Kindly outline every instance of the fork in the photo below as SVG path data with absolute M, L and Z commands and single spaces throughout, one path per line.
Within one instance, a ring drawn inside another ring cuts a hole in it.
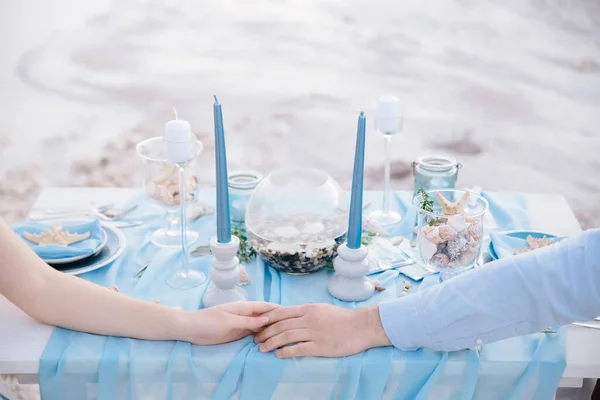
M 584 323 L 576 322 L 575 322 L 570 325 L 572 325 L 589 328 L 594 329 L 600 329 L 600 325 Z
M 35 209 L 31 211 L 36 212 L 38 211 L 44 214 L 61 214 L 79 212 L 87 213 L 88 212 L 99 213 L 103 213 L 109 210 L 114 208 L 114 203 L 109 203 L 97 207 L 91 208 L 61 208 L 63 207 L 40 209 Z
M 30 219 L 36 221 L 61 219 L 70 217 L 85 216 L 95 216 L 100 219 L 104 221 L 114 221 L 120 219 L 134 211 L 138 207 L 135 205 L 123 210 L 115 211 L 111 209 L 101 212 L 85 211 L 87 212 L 70 212 L 61 214 L 41 215 L 42 216 L 34 215 L 30 215 Z

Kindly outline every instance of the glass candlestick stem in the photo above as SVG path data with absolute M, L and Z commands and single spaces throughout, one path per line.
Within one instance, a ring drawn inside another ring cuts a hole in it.
M 186 209 L 186 191 L 185 164 L 177 164 L 178 168 L 179 194 L 180 228 L 181 245 L 182 249 L 181 260 L 181 269 L 166 279 L 167 284 L 177 289 L 188 289 L 196 287 L 200 285 L 206 281 L 206 276 L 201 272 L 190 269 L 188 257 L 188 242 L 186 239 L 187 226 Z
M 390 209 L 390 199 L 391 161 L 391 141 L 394 134 L 388 133 L 384 133 L 384 184 L 381 210 L 377 210 L 370 213 L 369 217 L 375 220 L 380 226 L 389 226 L 398 223 L 401 219 L 401 215 L 396 211 Z

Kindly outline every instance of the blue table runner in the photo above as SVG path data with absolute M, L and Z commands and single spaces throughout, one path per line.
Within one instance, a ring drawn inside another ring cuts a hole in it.
M 278 398 L 327 399 L 426 399 L 551 399 L 565 368 L 565 332 L 561 329 L 558 334 L 535 334 L 484 345 L 480 351 L 472 349 L 449 353 L 423 349 L 412 352 L 401 352 L 391 347 L 371 349 L 360 354 L 339 359 L 307 358 L 280 360 L 273 353 L 261 354 L 251 337 L 227 344 L 201 347 L 182 342 L 156 342 L 94 335 L 55 328 L 40 361 L 39 377 L 42 399 L 226 399 L 236 396 L 242 400 Z M 201 298 L 209 283 L 186 291 L 171 289 L 165 282 L 166 275 L 180 264 L 180 256 L 176 250 L 160 249 L 148 244 L 148 234 L 162 224 L 162 215 L 141 196 L 133 200 L 140 205 L 131 218 L 142 218 L 148 223 L 140 227 L 124 230 L 128 240 L 128 246 L 124 255 L 108 267 L 81 276 L 106 287 L 116 284 L 122 293 L 149 301 L 158 300 L 163 304 L 177 306 L 185 310 L 195 310 L 202 307 Z M 393 269 L 375 276 L 386 289 L 364 302 L 348 303 L 333 299 L 326 290 L 327 280 L 332 273 L 324 270 L 307 276 L 292 276 L 280 273 L 257 259 L 246 266 L 252 282 L 245 287 L 251 300 L 264 300 L 286 305 L 302 304 L 311 302 L 330 303 L 343 307 L 358 308 L 396 298 L 406 278 Z M 526 196 L 512 193 L 485 193 L 499 229 L 529 228 Z M 197 244 L 206 244 L 215 231 L 214 216 L 207 216 L 194 223 L 193 228 L 201 234 Z M 397 208 L 414 220 L 414 211 L 410 208 L 411 192 L 398 192 L 395 197 Z M 210 256 L 194 259 L 191 265 L 209 275 Z M 406 220 L 395 229 L 394 234 L 410 235 L 413 223 Z M 378 207 L 381 193 L 367 192 L 364 197 Z M 138 281 L 133 277 L 139 266 L 150 261 L 148 269 Z M 201 193 L 203 200 L 214 203 L 214 190 Z M 424 279 L 421 288 L 437 283 L 437 276 Z M 420 290 L 415 282 L 413 290 Z

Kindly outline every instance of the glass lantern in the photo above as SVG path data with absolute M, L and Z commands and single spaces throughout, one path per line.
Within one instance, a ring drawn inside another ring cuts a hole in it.
M 248 202 L 253 191 L 263 178 L 262 174 L 260 172 L 250 171 L 235 171 L 229 174 L 228 180 L 231 217 L 234 222 L 243 222 L 245 218 L 245 215 Z
M 455 189 L 458 173 L 462 165 L 453 158 L 449 157 L 434 155 L 421 157 L 412 163 L 414 178 L 414 192 L 413 197 L 416 196 L 418 190 L 422 189 L 426 191 L 436 189 Z

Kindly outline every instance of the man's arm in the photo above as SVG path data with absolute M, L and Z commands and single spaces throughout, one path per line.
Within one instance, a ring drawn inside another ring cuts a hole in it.
M 339 356 L 353 354 L 370 347 L 383 346 L 390 342 L 399 349 L 407 350 L 422 347 L 448 351 L 472 347 L 476 345 L 539 331 L 544 328 L 592 318 L 600 314 L 600 230 L 590 230 L 575 238 L 565 240 L 555 245 L 511 258 L 497 261 L 454 278 L 446 282 L 405 297 L 361 310 L 349 310 L 326 305 L 313 305 L 294 307 L 282 307 L 267 314 L 272 325 L 262 331 L 255 339 L 261 346 L 261 351 L 268 351 L 293 343 L 301 343 L 278 350 L 278 356 L 285 357 L 304 355 Z M 331 348 L 338 342 L 349 343 L 342 348 Z M 335 340 L 342 334 L 344 341 Z
M 560 326 L 574 321 L 587 320 L 600 315 L 600 230 L 590 230 L 577 237 L 565 240 L 555 245 L 519 256 L 497 261 L 410 296 L 380 305 L 380 316 L 385 332 L 393 344 L 400 349 L 423 347 L 447 351 L 472 347 L 479 343 L 488 343 L 514 336 L 537 332 L 549 326 Z

